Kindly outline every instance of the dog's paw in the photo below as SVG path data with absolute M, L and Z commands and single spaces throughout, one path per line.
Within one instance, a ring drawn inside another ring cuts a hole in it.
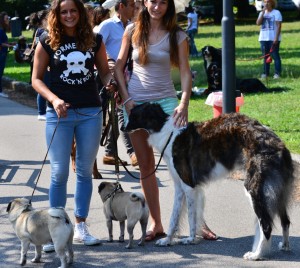
M 279 250 L 285 251 L 289 251 L 290 250 L 289 243 L 287 243 L 279 242 L 278 246 Z
M 194 237 L 186 237 L 188 238 L 183 238 L 179 240 L 179 243 L 185 245 L 196 244 L 197 242 L 196 238 Z
M 34 258 L 30 261 L 33 263 L 40 263 L 40 261 L 41 263 L 40 258 Z
M 21 258 L 19 264 L 22 266 L 26 265 L 27 261 L 27 255 L 25 254 L 20 256 L 22 257 Z
M 155 245 L 158 246 L 169 246 L 171 245 L 171 241 L 169 237 L 165 237 L 167 238 L 162 238 L 156 241 Z
M 143 239 L 141 239 L 138 244 L 138 246 L 144 246 L 145 244 L 145 240 Z
M 265 259 L 255 252 L 250 252 L 250 251 L 246 253 L 245 253 L 243 257 L 245 260 L 255 261 L 260 260 L 261 260 Z
M 124 238 L 124 236 L 120 236 L 119 238 L 119 242 L 122 243 L 125 241 Z

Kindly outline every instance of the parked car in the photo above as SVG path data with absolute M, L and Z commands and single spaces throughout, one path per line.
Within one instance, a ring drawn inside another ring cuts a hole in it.
M 300 9 L 300 0 L 292 0 L 298 9 Z
M 297 8 L 293 0 L 278 0 L 276 9 L 283 11 L 296 10 Z M 256 0 L 255 3 L 256 10 L 258 11 L 258 12 L 262 10 L 264 5 L 264 1 L 262 0 Z

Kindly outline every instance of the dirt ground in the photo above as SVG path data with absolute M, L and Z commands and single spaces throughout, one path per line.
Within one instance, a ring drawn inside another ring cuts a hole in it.
M 6 89 L 5 92 L 9 97 L 9 99 L 13 100 L 21 104 L 28 106 L 32 108 L 36 108 L 37 110 L 37 102 L 35 97 L 33 96 L 22 92 L 16 91 L 12 89 Z
M 9 98 L 17 102 L 30 107 L 33 108 L 37 108 L 36 98 L 34 96 L 26 94 L 21 92 L 17 92 L 14 90 L 5 90 L 5 91 L 9 96 Z M 296 173 L 296 181 L 295 190 L 293 195 L 294 195 L 293 199 L 297 202 L 300 202 L 300 175 L 299 177 L 300 171 L 300 164 L 296 163 L 295 166 L 296 170 L 295 175 Z M 240 172 L 236 172 L 232 174 L 232 178 L 242 180 L 244 179 L 244 175 Z

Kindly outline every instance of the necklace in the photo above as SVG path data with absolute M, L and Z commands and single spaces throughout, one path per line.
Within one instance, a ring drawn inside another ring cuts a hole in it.
M 162 31 L 160 29 L 156 30 L 151 29 L 150 31 L 151 33 L 149 40 L 150 38 L 150 43 L 156 43 L 160 40 L 162 33 Z

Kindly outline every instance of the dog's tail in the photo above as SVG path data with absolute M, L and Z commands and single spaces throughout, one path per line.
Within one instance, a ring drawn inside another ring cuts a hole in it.
M 68 215 L 63 207 L 61 207 L 53 208 L 55 207 L 48 209 L 48 214 L 52 217 L 56 218 L 63 219 L 65 220 L 66 224 L 70 224 L 71 222 Z
M 130 200 L 134 202 L 140 201 L 141 202 L 143 207 L 145 207 L 145 198 L 143 194 L 138 192 L 134 192 L 130 194 Z

